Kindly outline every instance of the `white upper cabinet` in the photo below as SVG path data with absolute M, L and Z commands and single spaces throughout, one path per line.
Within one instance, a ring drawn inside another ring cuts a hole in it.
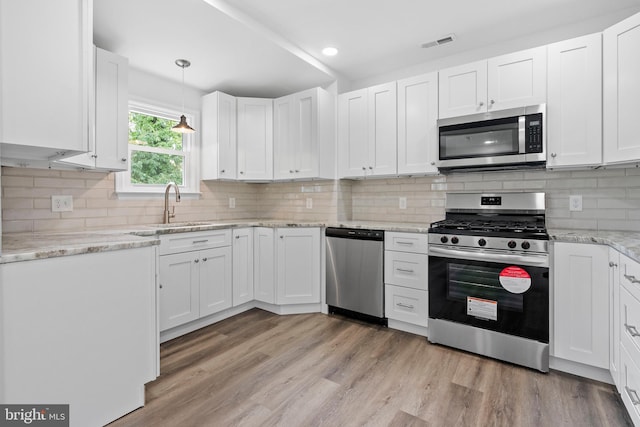
M 640 14 L 636 14 L 603 31 L 603 66 L 604 88 L 603 120 L 604 128 L 603 160 L 605 164 L 634 162 L 640 160 L 640 135 L 637 124 L 640 113 L 640 54 Z
M 486 61 L 481 61 L 439 71 L 439 118 L 445 118 L 545 103 L 546 99 L 546 46 L 491 58 Z
M 315 88 L 274 100 L 274 179 L 281 180 L 321 178 L 331 179 L 335 177 L 334 97 L 322 88 Z
M 438 74 L 434 72 L 397 81 L 398 113 L 397 169 L 398 174 L 434 174 L 438 173 L 436 162 L 438 158 L 438 129 L 437 125 L 438 113 Z
M 94 123 L 95 137 L 93 150 L 79 155 L 62 159 L 58 163 L 62 165 L 84 167 L 97 170 L 114 171 L 128 170 L 128 59 L 118 55 L 99 48 L 95 48 L 95 119 Z
M 236 179 L 237 150 L 236 119 L 236 98 L 221 92 L 214 92 L 202 97 L 202 125 L 201 178 L 205 180 L 226 179 Z
M 0 101 L 0 138 L 3 159 L 48 160 L 90 151 L 90 118 L 93 100 L 93 29 L 93 4 L 91 0 L 61 0 L 53 2 L 48 0 L 0 0 L 0 78 L 2 83 Z
M 460 116 L 478 113 L 487 111 L 486 101 L 487 97 L 487 62 L 486 60 L 442 70 L 439 71 L 439 118 L 443 118 Z
M 594 166 L 602 163 L 602 35 L 598 33 L 548 45 L 548 79 L 547 126 L 547 168 L 563 167 Z
M 255 98 L 237 98 L 237 132 L 238 180 L 261 181 L 273 180 L 273 99 Z
M 396 82 L 384 84 L 339 95 L 339 114 L 338 135 L 340 150 L 340 177 L 359 177 L 393 175 L 397 173 L 397 99 Z

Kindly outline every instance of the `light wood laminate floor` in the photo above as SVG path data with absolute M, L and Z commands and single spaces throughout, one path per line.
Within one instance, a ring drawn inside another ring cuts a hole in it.
M 279 316 L 257 309 L 247 312 L 163 344 L 161 348 L 161 376 L 146 387 L 146 406 L 114 422 L 113 426 L 443 426 L 632 426 L 613 386 L 554 371 L 547 374 L 429 343 L 425 338 L 336 316 L 317 314 Z

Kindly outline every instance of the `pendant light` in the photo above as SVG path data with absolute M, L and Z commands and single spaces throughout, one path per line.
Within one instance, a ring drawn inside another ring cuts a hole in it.
M 180 122 L 172 128 L 172 131 L 180 133 L 191 133 L 195 132 L 195 129 L 188 125 L 186 118 L 184 114 L 184 69 L 191 65 L 190 61 L 183 59 L 178 59 L 174 62 L 177 66 L 182 68 L 182 114 L 180 118 Z

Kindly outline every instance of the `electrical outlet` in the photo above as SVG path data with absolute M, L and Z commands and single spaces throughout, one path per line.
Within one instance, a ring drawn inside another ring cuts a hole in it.
M 313 199 L 311 198 L 306 198 L 306 208 L 308 209 L 312 209 L 313 207 Z
M 71 195 L 57 195 L 51 197 L 52 201 L 51 208 L 52 212 L 69 212 L 73 211 L 73 200 Z
M 406 209 L 407 207 L 407 198 L 405 197 L 399 197 L 399 209 Z
M 229 208 L 234 209 L 236 206 L 236 199 L 233 197 L 229 197 Z
M 569 210 L 572 211 L 581 211 L 583 210 L 582 205 L 583 207 L 582 199 L 582 195 L 570 195 L 569 198 Z

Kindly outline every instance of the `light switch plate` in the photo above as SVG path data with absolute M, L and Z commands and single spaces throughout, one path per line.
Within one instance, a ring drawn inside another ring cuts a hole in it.
M 407 207 L 407 198 L 405 197 L 399 197 L 399 209 L 406 209 Z
M 312 209 L 313 207 L 313 199 L 311 198 L 307 198 L 306 201 L 306 208 L 308 209 Z
M 229 207 L 230 209 L 234 209 L 236 206 L 236 199 L 233 197 L 229 197 Z

